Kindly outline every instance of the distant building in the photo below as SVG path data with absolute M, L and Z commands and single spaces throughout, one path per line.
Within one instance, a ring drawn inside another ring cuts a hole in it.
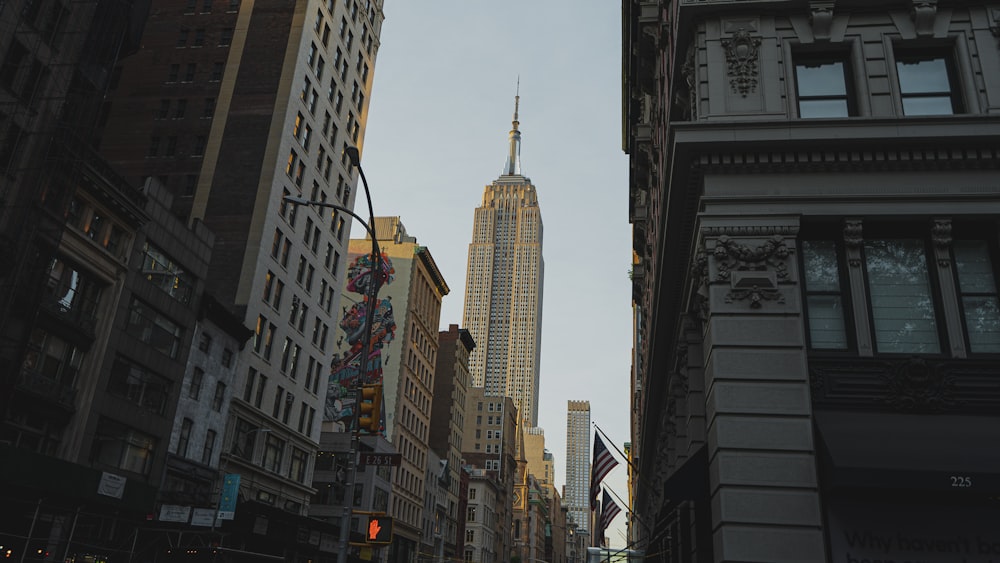
M 499 537 L 503 531 L 502 515 L 498 509 L 503 506 L 504 492 L 494 473 L 477 467 L 471 467 L 469 473 L 465 521 L 464 552 L 464 560 L 485 563 L 501 563 L 510 559 L 497 548 L 503 543 Z
M 1000 368 L 1000 189 L 1000 80 L 996 5 L 984 2 L 656 2 L 624 1 L 624 140 L 630 163 L 629 211 L 636 257 L 632 277 L 636 314 L 632 457 L 633 532 L 648 561 L 926 561 L 995 560 L 1000 540 L 1000 455 L 1000 396 L 995 385 Z
M 463 432 L 466 416 L 465 403 L 469 385 L 468 357 L 475 344 L 469 332 L 452 323 L 446 331 L 438 331 L 439 345 L 435 373 L 430 430 L 429 448 L 447 461 L 449 477 L 447 485 L 447 508 L 444 520 L 441 524 L 441 533 L 444 541 L 443 556 L 447 558 L 462 557 L 459 524 L 465 514 L 460 510 Z
M 512 510 L 517 471 L 517 438 L 519 417 L 510 397 L 487 396 L 482 387 L 472 387 L 467 392 L 465 424 L 463 431 L 463 458 L 468 466 L 481 469 L 497 483 L 496 509 L 499 520 L 495 535 L 496 543 L 494 553 L 504 554 L 504 559 L 508 558 L 513 548 L 512 534 L 513 518 Z
M 569 400 L 567 404 L 566 465 L 566 478 L 563 497 L 568 509 L 569 516 L 578 527 L 579 533 L 586 535 L 590 528 L 591 510 L 589 501 L 591 461 L 591 443 L 593 432 L 591 428 L 591 414 L 589 401 Z
M 516 102 L 506 165 L 500 177 L 484 189 L 482 204 L 475 212 L 472 241 L 469 246 L 463 325 L 469 330 L 477 344 L 470 359 L 471 385 L 485 388 L 486 396 L 511 396 L 518 411 L 529 427 L 537 426 L 544 264 L 542 254 L 542 223 L 535 186 L 520 172 L 520 134 Z

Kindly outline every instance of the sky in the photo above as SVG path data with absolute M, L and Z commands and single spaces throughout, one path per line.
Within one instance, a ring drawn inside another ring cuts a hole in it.
M 381 45 L 377 55 L 361 164 L 369 183 L 375 216 L 399 216 L 408 233 L 429 250 L 451 290 L 442 303 L 441 329 L 462 322 L 466 266 L 475 208 L 481 205 L 484 187 L 499 177 L 505 161 L 518 81 L 520 98 L 521 170 L 537 189 L 544 230 L 543 255 L 545 263 L 541 352 L 539 425 L 545 430 L 546 448 L 555 456 L 557 487 L 565 483 L 567 400 L 589 400 L 592 419 L 620 450 L 629 438 L 629 378 L 631 362 L 631 228 L 628 221 L 628 159 L 622 148 L 621 91 L 621 3 L 613 0 L 385 0 Z M 625 461 L 621 461 L 605 481 L 623 500 L 627 500 Z M 612 546 L 624 547 L 624 509 L 606 533 Z

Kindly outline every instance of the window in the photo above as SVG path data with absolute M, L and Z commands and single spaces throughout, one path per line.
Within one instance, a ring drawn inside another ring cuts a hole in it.
M 201 462 L 209 466 L 212 462 L 215 443 L 217 435 L 216 431 L 209 429 L 206 433 L 203 449 Z
M 257 374 L 257 370 L 251 367 L 248 371 L 248 374 L 244 390 L 243 400 L 250 404 L 253 394 L 253 390 L 255 381 Z
M 168 117 L 171 104 L 170 99 L 161 99 L 160 104 L 159 110 L 156 115 L 156 119 L 164 119 Z
M 198 400 L 200 395 L 201 388 L 204 376 L 204 372 L 201 368 L 195 367 L 193 370 L 191 379 L 189 384 L 188 397 L 193 400 Z
M 206 136 L 202 135 L 197 135 L 195 139 L 194 145 L 192 149 L 192 156 L 203 156 L 205 149 L 207 141 Z
M 300 483 L 305 483 L 308 460 L 308 455 L 306 451 L 293 447 L 291 457 L 288 477 Z
M 967 224 L 954 226 L 955 238 L 947 243 L 932 239 L 930 229 L 923 225 L 898 223 L 884 224 L 864 224 L 864 237 L 859 245 L 848 246 L 841 242 L 805 237 L 800 246 L 803 265 L 803 289 L 808 325 L 810 349 L 828 351 L 847 350 L 855 346 L 872 349 L 876 354 L 937 354 L 948 353 L 943 344 L 945 332 L 963 331 L 968 354 L 1000 353 L 1000 300 L 996 283 L 997 243 L 968 237 L 989 230 L 982 225 Z M 864 285 L 867 302 L 851 302 L 862 297 L 851 294 L 850 288 Z M 870 331 L 854 331 L 857 322 L 869 325 Z M 870 332 L 870 342 L 858 340 L 866 332 Z M 954 306 L 958 310 L 946 315 Z
M 197 66 L 195 63 L 190 63 L 186 65 L 184 78 L 183 82 L 193 82 L 196 74 L 196 70 Z
M 101 418 L 95 431 L 90 458 L 100 465 L 104 465 L 144 475 L 149 474 L 157 441 L 154 437 L 141 432 L 124 424 L 105 418 Z
M 231 349 L 225 348 L 223 352 L 221 360 L 224 367 L 228 368 L 232 367 L 233 356 L 233 352 Z
M 803 266 L 808 318 L 808 331 L 810 344 L 813 349 L 846 349 L 848 344 L 845 323 L 845 305 L 842 292 L 839 252 L 836 242 L 805 240 L 802 243 Z
M 223 73 L 224 67 L 224 63 L 220 62 L 214 62 L 213 65 L 209 80 L 215 82 L 221 80 Z
M 167 82 L 176 82 L 178 78 L 180 69 L 180 64 L 171 64 L 168 68 L 168 75 Z
M 108 392 L 137 405 L 155 414 L 163 414 L 166 409 L 171 388 L 170 380 L 124 358 L 119 355 L 113 364 L 108 384 Z
M 128 332 L 143 342 L 172 358 L 176 358 L 180 348 L 181 332 L 180 326 L 168 319 L 139 300 L 134 299 L 130 307 L 128 322 Z
M 283 440 L 269 433 L 266 438 L 263 462 L 263 467 L 269 471 L 277 473 L 281 468 L 284 444 Z
M 466 517 L 467 522 L 476 522 L 476 516 L 477 506 L 469 506 L 467 509 L 467 519 Z
M 215 98 L 210 97 L 204 99 L 204 102 L 202 116 L 204 118 L 209 118 L 213 117 L 215 108 L 216 102 Z
M 181 457 L 187 457 L 187 453 L 190 440 L 190 436 L 194 422 L 188 418 L 183 418 L 176 449 L 176 454 Z
M 1000 353 L 1000 305 L 989 245 L 985 241 L 957 240 L 954 244 L 955 266 L 961 308 L 968 337 L 969 351 L 973 353 Z
M 955 70 L 951 58 L 938 51 L 898 49 L 894 51 L 897 75 L 904 115 L 942 115 L 958 113 L 962 111 L 960 99 L 956 90 Z
M 880 352 L 891 353 L 940 353 L 940 342 L 924 244 L 922 239 L 876 239 L 865 241 L 864 248 L 866 269 L 876 349 Z
M 233 36 L 233 28 L 223 28 L 220 35 L 219 46 L 228 46 L 231 44 Z
M 211 350 L 212 337 L 206 332 L 202 332 L 199 340 L 198 349 L 203 352 L 207 353 Z
M 194 46 L 200 47 L 204 45 L 205 33 L 205 28 L 199 28 L 195 30 Z
M 843 58 L 835 55 L 815 55 L 811 56 L 796 56 L 795 70 L 799 118 L 821 118 L 846 117 L 853 114 L 853 100 L 850 95 L 848 73 L 848 66 Z
M 224 403 L 225 397 L 226 387 L 225 383 L 221 382 L 217 382 L 214 397 L 213 395 L 212 409 L 217 412 L 221 412 Z

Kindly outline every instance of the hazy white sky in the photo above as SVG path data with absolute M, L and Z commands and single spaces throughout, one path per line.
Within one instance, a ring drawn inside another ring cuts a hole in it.
M 557 485 L 564 484 L 567 400 L 590 400 L 593 419 L 620 448 L 629 438 L 629 379 L 631 344 L 631 289 L 628 275 L 631 259 L 631 230 L 628 220 L 627 156 L 622 152 L 621 89 L 621 4 L 615 0 L 386 0 L 382 42 L 377 58 L 362 165 L 370 186 L 376 216 L 400 216 L 409 234 L 429 249 L 452 292 L 444 300 L 440 325 L 461 324 L 468 245 L 471 240 L 474 209 L 481 204 L 484 186 L 498 178 L 504 165 L 518 76 L 520 80 L 521 171 L 537 188 L 544 227 L 543 253 L 545 262 L 539 424 L 545 431 L 546 445 L 556 458 Z M 625 463 L 621 461 L 606 481 L 623 499 L 627 498 Z M 623 546 L 624 509 L 607 533 L 612 546 Z M 361 236 L 358 225 L 351 236 Z

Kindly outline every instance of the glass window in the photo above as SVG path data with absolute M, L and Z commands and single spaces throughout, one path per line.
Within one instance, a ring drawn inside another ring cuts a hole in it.
M 179 302 L 186 304 L 190 302 L 194 284 L 192 276 L 186 272 L 183 267 L 161 249 L 147 241 L 144 245 L 144 255 L 141 273 L 147 280 Z
M 955 268 L 958 279 L 960 303 L 964 317 L 968 339 L 969 350 L 973 353 L 1000 353 L 1000 304 L 989 245 L 984 241 L 959 240 L 954 242 Z
M 193 425 L 193 421 L 188 418 L 183 418 L 176 449 L 176 454 L 181 457 L 187 457 L 188 448 L 190 441 L 190 437 Z
M 98 423 L 92 443 L 91 459 L 100 464 L 145 475 L 149 473 L 157 440 L 153 437 L 125 425 L 103 417 Z
M 109 393 L 123 398 L 155 414 L 163 414 L 166 409 L 171 387 L 171 381 L 121 357 L 117 357 L 112 367 L 108 385 Z
M 843 60 L 828 56 L 814 56 L 810 57 L 796 57 L 795 73 L 798 101 L 798 113 L 801 118 L 821 118 L 844 117 L 852 115 L 851 100 L 848 88 L 847 66 Z
M 208 429 L 206 432 L 205 440 L 203 446 L 202 459 L 202 463 L 208 465 L 212 463 L 213 453 L 217 434 L 215 430 Z
M 279 472 L 281 466 L 283 454 L 284 441 L 272 434 L 268 434 L 265 443 L 265 449 L 263 461 L 263 467 L 268 470 L 274 472 Z
M 837 245 L 832 241 L 815 241 L 803 240 L 802 245 L 803 265 L 808 317 L 810 346 L 815 349 L 847 349 L 847 336 L 845 324 L 844 303 L 841 287 L 841 278 Z
M 916 52 L 903 50 L 895 52 L 897 74 L 904 115 L 945 115 L 961 112 L 955 90 L 954 72 L 950 59 L 939 53 Z
M 172 358 L 176 358 L 180 348 L 181 332 L 180 326 L 135 298 L 131 304 L 128 322 L 128 331 L 135 337 Z
M 872 319 L 877 351 L 885 353 L 940 353 L 940 343 L 925 251 L 924 241 L 917 239 L 883 239 L 866 241 L 864 246 L 866 271 L 870 298 Z

